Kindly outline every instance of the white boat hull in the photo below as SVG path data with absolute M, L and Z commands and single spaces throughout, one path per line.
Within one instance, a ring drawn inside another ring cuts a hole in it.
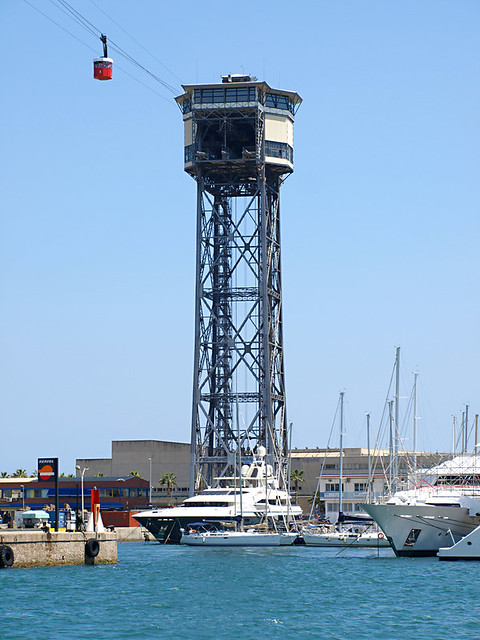
M 466 507 L 430 505 L 364 504 L 363 508 L 377 523 L 385 534 L 397 556 L 435 556 L 440 547 L 448 547 L 460 540 L 478 526 L 480 522 L 479 517 L 472 517 Z
M 444 547 L 440 548 L 437 554 L 440 560 L 480 560 L 480 526 L 472 531 L 458 542 L 450 547 Z
M 302 536 L 307 546 L 332 547 L 353 547 L 370 548 L 389 547 L 390 543 L 382 533 L 370 533 L 356 534 L 336 532 L 328 533 L 307 533 L 303 532 Z
M 195 546 L 220 546 L 224 547 L 241 546 L 280 546 L 285 543 L 286 538 L 282 541 L 283 534 L 274 532 L 242 532 L 204 532 L 184 534 L 180 540 L 180 544 Z M 294 537 L 290 537 L 289 545 L 293 543 Z

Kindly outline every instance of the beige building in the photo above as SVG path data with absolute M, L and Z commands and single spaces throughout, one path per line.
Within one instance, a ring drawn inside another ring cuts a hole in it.
M 151 503 L 160 506 L 177 503 L 188 497 L 190 476 L 190 443 L 150 440 L 112 441 L 112 458 L 88 459 L 77 459 L 77 476 L 81 476 L 81 469 L 89 468 L 85 475 L 91 477 L 97 474 L 120 479 L 126 478 L 135 471 L 143 478 L 151 483 Z M 291 469 L 303 472 L 303 481 L 298 484 L 298 492 L 292 482 L 291 489 L 292 497 L 298 502 L 306 515 L 310 513 L 312 498 L 319 484 L 318 512 L 334 522 L 338 516 L 340 460 L 339 449 L 305 449 L 292 449 L 291 458 Z M 360 504 L 368 500 L 377 498 L 389 492 L 391 487 L 390 452 L 386 449 L 371 451 L 370 462 L 371 473 L 369 490 L 369 473 L 368 448 L 343 448 L 343 480 L 342 511 L 346 514 L 358 515 L 362 513 Z M 398 489 L 404 488 L 407 475 L 412 472 L 413 452 L 400 452 L 398 465 L 399 473 Z M 429 468 L 449 458 L 449 454 L 423 452 L 417 454 L 417 468 Z M 159 485 L 159 478 L 166 472 L 174 473 L 177 485 L 171 492 L 171 497 L 167 499 L 167 488 Z
M 344 514 L 359 515 L 363 512 L 360 505 L 368 500 L 372 500 L 389 493 L 392 487 L 390 450 L 371 450 L 370 459 L 370 484 L 369 480 L 369 463 L 368 448 L 343 448 L 342 510 Z M 319 496 L 318 513 L 333 522 L 338 518 L 339 503 L 340 449 L 320 449 L 293 449 L 291 455 L 291 470 L 303 471 L 304 480 L 298 486 L 298 502 L 307 516 L 310 511 L 312 499 L 318 485 Z M 406 488 L 407 475 L 412 472 L 414 457 L 412 452 L 400 452 L 398 464 L 399 479 L 397 489 Z M 417 468 L 425 468 L 433 466 L 449 458 L 450 454 L 420 452 L 416 454 Z M 291 493 L 295 497 L 295 486 L 292 482 Z
M 75 471 L 79 477 L 83 469 L 89 469 L 86 473 L 89 477 L 99 474 L 111 477 L 126 478 L 133 472 L 138 472 L 139 476 L 150 482 L 152 488 L 151 501 L 153 505 L 167 505 L 167 488 L 159 485 L 159 478 L 165 473 L 173 473 L 176 477 L 176 487 L 171 490 L 170 503 L 174 504 L 185 499 L 188 495 L 190 478 L 190 444 L 186 443 L 151 440 L 112 441 L 112 458 L 76 459 L 76 466 L 81 467 Z

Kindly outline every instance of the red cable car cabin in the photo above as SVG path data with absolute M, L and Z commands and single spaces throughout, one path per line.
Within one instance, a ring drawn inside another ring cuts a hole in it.
M 94 78 L 98 80 L 111 80 L 113 71 L 113 59 L 106 57 L 102 57 L 93 59 L 94 67 Z

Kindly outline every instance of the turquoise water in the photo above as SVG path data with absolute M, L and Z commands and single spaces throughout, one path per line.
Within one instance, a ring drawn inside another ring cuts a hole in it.
M 436 559 L 397 559 L 388 551 L 353 550 L 343 551 L 303 547 L 211 549 L 139 543 L 119 544 L 119 565 L 110 565 L 0 570 L 0 638 L 28 640 L 32 638 L 67 639 L 205 639 L 254 640 L 319 638 L 332 640 L 391 639 L 411 640 L 470 639 L 478 637 L 480 617 L 477 592 L 480 576 L 480 563 L 440 562 Z

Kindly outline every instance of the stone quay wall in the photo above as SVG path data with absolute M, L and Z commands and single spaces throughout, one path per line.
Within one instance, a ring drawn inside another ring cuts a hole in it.
M 117 535 L 111 532 L 100 533 L 36 531 L 17 530 L 13 531 L 0 531 L 0 565 L 2 560 L 2 547 L 5 545 L 13 551 L 13 567 L 56 566 L 61 565 L 92 564 L 117 564 Z M 9 552 L 5 557 L 9 558 Z

